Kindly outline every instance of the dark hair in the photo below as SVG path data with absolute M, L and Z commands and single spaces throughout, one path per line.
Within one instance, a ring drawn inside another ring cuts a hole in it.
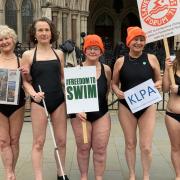
M 35 43 L 33 44 L 37 44 L 37 41 L 35 37 L 36 31 L 36 30 L 35 26 L 37 22 L 46 22 L 48 23 L 50 27 L 51 35 L 52 36 L 50 42 L 51 43 L 55 42 L 56 40 L 57 42 L 58 37 L 58 33 L 55 26 L 51 20 L 46 17 L 41 17 L 43 18 L 40 18 L 34 21 L 31 25 L 28 32 L 29 32 L 29 41 Z
M 175 61 L 173 65 L 173 68 L 174 72 L 178 71 L 176 70 L 180 68 L 180 50 L 177 50 L 175 54 L 176 56 L 175 60 L 173 61 Z

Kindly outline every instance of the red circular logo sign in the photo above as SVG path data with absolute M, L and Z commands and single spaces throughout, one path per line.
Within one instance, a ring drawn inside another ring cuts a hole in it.
M 141 9 L 140 10 L 141 16 L 144 22 L 151 26 L 161 26 L 169 22 L 175 15 L 177 10 L 178 2 L 180 0 L 143 0 L 141 5 Z

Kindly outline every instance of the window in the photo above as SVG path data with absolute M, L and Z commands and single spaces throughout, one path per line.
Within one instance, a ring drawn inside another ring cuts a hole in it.
M 7 0 L 5 6 L 5 25 L 6 23 L 9 27 L 13 28 L 17 33 L 17 9 L 16 7 L 15 0 Z
M 123 1 L 121 0 L 114 0 L 113 3 L 113 7 L 116 12 L 116 13 L 120 13 L 123 8 Z
M 27 42 L 27 31 L 30 24 L 32 23 L 33 19 L 33 8 L 31 0 L 23 0 L 21 10 L 22 27 L 22 42 Z

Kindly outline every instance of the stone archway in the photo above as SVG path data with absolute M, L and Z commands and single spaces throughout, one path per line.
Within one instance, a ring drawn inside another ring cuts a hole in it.
M 95 34 L 97 34 L 102 37 L 103 41 L 108 41 L 109 45 L 112 47 L 114 43 L 113 44 L 114 34 L 114 25 L 113 21 L 110 16 L 106 13 L 105 12 L 99 16 L 96 20 L 95 25 Z
M 133 13 L 129 13 L 123 20 L 121 24 L 121 41 L 125 43 L 126 41 L 127 32 L 127 28 L 130 26 L 139 26 L 140 28 L 141 24 L 140 26 L 140 21 L 138 17 L 134 14 Z

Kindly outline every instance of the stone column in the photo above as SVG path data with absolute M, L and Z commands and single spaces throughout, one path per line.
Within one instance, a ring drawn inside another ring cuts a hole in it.
M 62 16 L 62 11 L 59 10 L 57 16 L 57 29 L 59 33 L 58 45 L 59 44 L 63 43 L 62 42 L 62 35 L 63 37 L 62 29 L 62 25 L 63 27 L 62 22 L 63 24 L 62 19 L 63 19 Z
M 24 39 L 23 41 L 22 36 L 22 30 L 23 26 L 22 23 L 21 12 L 19 8 L 17 11 L 17 33 L 19 42 L 23 42 L 26 40 Z
M 4 9 L 0 9 L 0 24 L 4 24 L 5 22 L 5 14 L 3 10 Z
M 72 24 L 71 13 L 68 13 L 67 20 L 67 31 L 66 29 L 67 33 L 67 39 L 72 39 Z
M 174 35 L 174 49 L 176 50 L 180 50 L 180 35 L 176 35 L 175 37 Z
M 72 29 L 71 27 L 72 31 L 71 32 L 72 36 L 72 40 L 76 43 L 77 33 L 77 15 L 74 15 L 73 13 L 72 18 L 71 25 Z
M 62 33 L 61 31 L 62 37 L 62 42 L 66 41 L 68 37 L 67 26 L 67 22 L 68 14 L 64 12 L 62 14 Z

